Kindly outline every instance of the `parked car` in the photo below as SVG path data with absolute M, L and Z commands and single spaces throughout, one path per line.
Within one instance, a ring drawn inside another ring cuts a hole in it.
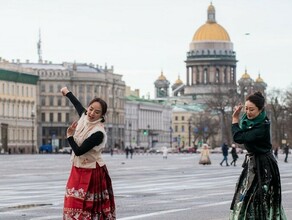
M 51 144 L 47 144 L 45 145 L 41 145 L 39 148 L 39 152 L 42 153 L 52 153 L 53 151 L 53 146 Z
M 72 150 L 71 147 L 65 147 L 60 149 L 59 148 L 58 153 L 68 154 L 71 154 Z

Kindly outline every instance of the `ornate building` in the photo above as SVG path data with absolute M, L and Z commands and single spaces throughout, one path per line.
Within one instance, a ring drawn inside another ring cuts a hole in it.
M 38 76 L 33 75 L 22 72 L 0 69 L 0 153 L 33 153 L 37 152 L 36 137 L 37 137 L 35 127 L 36 100 Z
M 247 70 L 245 70 L 245 73 L 241 75 L 243 76 L 238 80 L 240 99 L 243 104 L 247 95 L 252 93 L 256 91 L 260 91 L 261 93 L 265 95 L 265 91 L 267 87 L 267 85 L 264 81 L 260 76 L 260 73 L 258 76 L 256 80 L 254 81 L 247 72 Z
M 202 102 L 207 98 L 219 92 L 217 91 L 219 90 L 224 93 L 228 93 L 230 89 L 236 89 L 236 58 L 235 53 L 233 50 L 233 45 L 227 32 L 223 27 L 216 22 L 215 15 L 215 9 L 211 2 L 207 12 L 207 22 L 196 31 L 190 44 L 189 52 L 187 52 L 186 69 L 186 85 L 184 89 L 184 94 L 187 96 L 192 96 L 193 100 L 197 100 L 198 102 Z
M 154 84 L 155 86 L 155 98 L 164 98 L 169 97 L 169 88 L 170 82 L 167 80 L 162 71 L 161 70 L 161 74 L 155 82 Z
M 65 62 L 61 64 L 56 64 L 47 62 L 35 63 L 10 62 L 0 62 L 0 68 L 17 72 L 25 72 L 39 77 L 37 88 L 36 110 L 37 136 L 37 146 L 44 144 L 52 144 L 56 150 L 68 145 L 66 138 L 66 130 L 69 124 L 78 118 L 75 110 L 73 106 L 66 98 L 62 97 L 60 90 L 63 86 L 67 86 L 77 97 L 84 106 L 86 107 L 90 101 L 95 97 L 101 97 L 107 102 L 108 106 L 106 129 L 108 136 L 108 147 L 123 147 L 124 143 L 124 132 L 125 110 L 124 106 L 125 88 L 125 83 L 122 79 L 122 76 L 113 72 L 113 68 L 102 67 L 98 65 L 78 63 L 71 63 Z

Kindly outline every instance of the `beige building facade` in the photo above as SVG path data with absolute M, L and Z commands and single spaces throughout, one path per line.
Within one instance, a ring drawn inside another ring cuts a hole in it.
M 79 119 L 72 104 L 60 93 L 60 89 L 65 86 L 69 88 L 86 108 L 90 101 L 95 97 L 99 97 L 105 100 L 108 105 L 108 111 L 106 121 L 106 128 L 108 135 L 108 147 L 116 146 L 121 148 L 124 144 L 124 128 L 125 114 L 124 107 L 125 85 L 121 75 L 113 73 L 113 67 L 109 68 L 91 64 L 77 63 L 70 63 L 66 62 L 59 64 L 55 64 L 46 62 L 42 63 L 34 63 L 8 62 L 0 62 L 0 68 L 27 72 L 39 78 L 36 90 L 36 100 L 35 113 L 37 136 L 36 142 L 38 147 L 45 144 L 49 144 L 53 145 L 54 151 L 69 145 L 66 140 L 66 129 L 73 121 Z
M 6 70 L 4 69 L 0 69 L 0 141 L 0 153 L 37 153 L 36 136 L 37 138 L 36 129 L 36 119 L 35 121 L 36 106 L 37 88 L 38 76 L 33 75 L 20 72 Z

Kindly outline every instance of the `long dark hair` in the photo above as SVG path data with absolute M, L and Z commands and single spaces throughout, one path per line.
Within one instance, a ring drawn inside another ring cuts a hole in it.
M 101 122 L 105 122 L 105 115 L 107 111 L 107 104 L 103 99 L 99 98 L 93 98 L 95 99 L 91 100 L 88 106 L 89 106 L 93 103 L 96 102 L 100 103 L 102 110 L 101 108 L 102 112 L 102 117 L 101 115 L 102 119 Z

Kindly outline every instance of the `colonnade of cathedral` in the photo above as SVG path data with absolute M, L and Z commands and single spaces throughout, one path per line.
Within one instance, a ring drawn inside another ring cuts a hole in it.
M 187 71 L 187 86 L 197 85 L 202 84 L 235 84 L 236 82 L 236 67 L 234 66 L 212 66 L 197 65 L 193 66 L 187 66 L 186 73 Z

